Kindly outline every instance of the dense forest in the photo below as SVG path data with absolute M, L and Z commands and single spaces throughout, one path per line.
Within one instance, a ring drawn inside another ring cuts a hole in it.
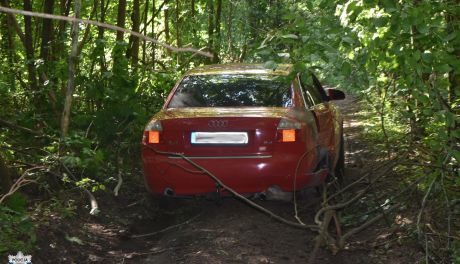
M 426 233 L 438 229 L 438 237 L 425 249 L 438 252 L 427 261 L 451 262 L 460 261 L 459 239 L 460 197 L 460 0 L 414 0 L 408 1 L 378 0 L 309 1 L 287 0 L 89 0 L 0 0 L 0 254 L 35 250 L 37 238 L 35 231 L 46 211 L 72 214 L 76 210 L 63 196 L 67 191 L 81 193 L 80 201 L 91 197 L 93 204 L 100 193 L 111 193 L 114 187 L 117 193 L 128 185 L 140 182 L 140 141 L 144 124 L 161 106 L 176 81 L 185 71 L 204 64 L 227 63 L 262 63 L 268 68 L 275 68 L 282 63 L 291 63 L 296 68 L 313 70 L 325 85 L 344 90 L 360 99 L 370 114 L 367 134 L 386 160 L 404 156 L 405 161 L 394 168 L 403 172 L 397 185 L 416 181 L 419 195 L 412 202 L 418 215 L 413 227 L 407 231 L 425 247 Z M 25 15 L 11 10 L 56 15 L 55 19 L 29 13 Z M 66 21 L 62 17 L 84 19 Z M 99 209 L 93 206 L 92 214 Z

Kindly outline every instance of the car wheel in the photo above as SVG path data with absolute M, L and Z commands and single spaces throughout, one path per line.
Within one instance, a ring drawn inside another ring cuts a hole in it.
M 164 211 L 173 211 L 177 206 L 177 202 L 175 198 L 157 194 L 150 194 L 149 192 L 148 197 L 148 201 L 150 206 L 158 209 Z

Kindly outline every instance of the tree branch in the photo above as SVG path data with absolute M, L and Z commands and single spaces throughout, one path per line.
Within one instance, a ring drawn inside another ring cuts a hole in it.
M 8 127 L 25 132 L 36 135 L 42 135 L 41 132 L 24 127 L 10 122 L 5 120 L 0 119 L 0 125 Z
M 233 195 L 240 200 L 246 203 L 252 207 L 268 215 L 278 221 L 293 227 L 300 228 L 300 229 L 317 230 L 319 226 L 315 225 L 306 225 L 294 222 L 286 219 L 282 217 L 275 214 L 269 210 L 259 205 L 240 194 L 225 184 L 216 176 L 201 166 L 196 163 L 188 157 L 182 154 L 178 153 L 159 151 L 152 147 L 146 144 L 143 144 L 143 148 L 144 147 L 158 154 L 163 155 L 168 155 L 180 157 L 196 168 L 200 170 L 205 174 L 209 176 L 216 184 L 224 189 Z
M 173 52 L 192 52 L 206 57 L 213 58 L 213 56 L 211 53 L 202 51 L 198 49 L 193 48 L 189 48 L 177 47 L 161 42 L 156 39 L 149 37 L 137 32 L 127 29 L 113 25 L 91 20 L 85 19 L 80 19 L 72 17 L 68 17 L 59 15 L 54 15 L 42 13 L 21 10 L 4 7 L 0 5 L 0 12 L 11 14 L 18 14 L 26 16 L 38 17 L 43 18 L 58 20 L 72 22 L 76 22 L 80 23 L 93 25 L 110 29 L 117 31 L 125 32 L 126 33 L 161 46 Z
M 33 180 L 30 180 L 26 179 L 26 177 L 31 171 L 39 169 L 43 169 L 46 168 L 42 166 L 38 166 L 29 169 L 25 171 L 11 187 L 9 191 L 5 194 L 0 196 L 0 204 L 2 204 L 6 199 L 8 197 L 12 195 L 22 187 L 31 183 L 37 183 Z

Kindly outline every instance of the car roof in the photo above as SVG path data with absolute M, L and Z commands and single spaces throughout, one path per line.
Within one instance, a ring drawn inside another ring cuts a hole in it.
M 265 64 L 248 64 L 237 63 L 233 64 L 219 64 L 209 65 L 198 67 L 187 72 L 186 75 L 204 75 L 227 74 L 257 74 L 280 75 L 288 75 L 291 71 L 293 65 L 287 64 L 278 64 L 275 69 L 269 69 L 263 66 Z

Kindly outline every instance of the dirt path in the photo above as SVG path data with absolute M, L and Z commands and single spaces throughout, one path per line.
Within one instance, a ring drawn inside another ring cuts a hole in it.
M 96 217 L 90 216 L 84 211 L 72 220 L 57 218 L 55 222 L 41 228 L 38 238 L 40 248 L 34 255 L 34 263 L 205 263 L 306 263 L 313 246 L 316 233 L 292 228 L 278 222 L 234 199 L 225 199 L 219 207 L 213 201 L 197 200 L 180 201 L 172 210 L 159 210 L 157 203 L 146 202 L 144 187 L 139 185 L 131 190 L 123 189 L 121 197 L 115 199 L 109 194 L 98 197 L 102 213 Z M 317 258 L 318 263 L 410 263 L 412 259 L 401 253 L 404 248 L 395 249 L 394 252 L 379 254 L 376 248 L 369 246 L 379 234 L 384 234 L 389 227 L 381 225 L 359 234 L 355 242 L 334 256 L 329 250 L 323 247 L 320 251 Z M 340 103 L 345 118 L 346 158 L 347 169 L 346 178 L 350 181 L 360 176 L 363 164 L 369 163 L 373 156 L 366 151 L 365 144 L 360 143 L 361 124 L 356 116 L 359 106 L 352 98 Z M 300 203 L 300 216 L 307 223 L 311 223 L 318 206 L 319 196 L 312 189 Z M 293 220 L 293 207 L 291 203 L 260 201 L 261 205 L 284 217 Z M 134 238 L 133 236 L 155 232 L 186 221 L 190 222 L 173 229 L 146 237 Z

